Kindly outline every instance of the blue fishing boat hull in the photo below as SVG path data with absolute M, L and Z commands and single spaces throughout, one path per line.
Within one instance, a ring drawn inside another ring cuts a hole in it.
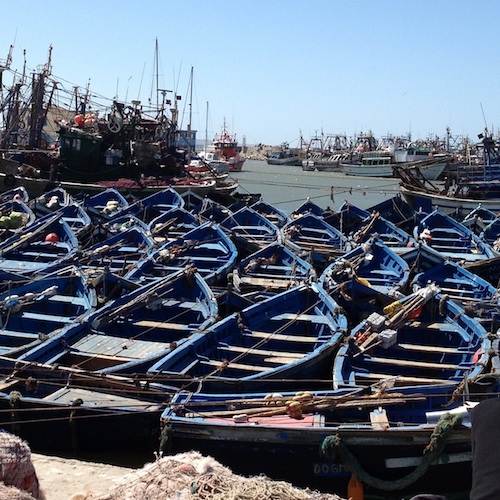
M 218 311 L 217 303 L 209 287 L 195 270 L 186 269 L 174 274 L 167 279 L 149 283 L 127 294 L 118 297 L 76 324 L 68 326 L 42 344 L 19 357 L 19 361 L 61 366 L 98 373 L 144 374 L 149 366 L 167 353 L 175 350 L 192 335 L 197 335 L 214 322 Z
M 169 379 L 169 383 L 194 386 L 200 385 L 206 390 L 228 391 L 237 386 L 239 390 L 250 387 L 278 387 L 283 391 L 287 387 L 308 384 L 313 380 L 320 385 L 326 383 L 324 378 L 334 353 L 346 333 L 347 320 L 333 299 L 318 285 L 314 283 L 310 285 L 302 285 L 281 293 L 229 316 L 215 324 L 202 335 L 193 337 L 150 368 L 149 373 Z
M 161 451 L 171 454 L 196 449 L 213 456 L 236 472 L 247 476 L 262 473 L 275 479 L 289 481 L 293 484 L 343 494 L 353 469 L 371 492 L 385 498 L 395 494 L 409 496 L 432 486 L 434 492 L 464 490 L 470 486 L 471 443 L 469 410 L 478 401 L 488 397 L 487 391 L 496 386 L 479 388 L 473 403 L 469 405 L 454 399 L 453 388 L 449 386 L 415 386 L 378 392 L 370 389 L 359 392 L 349 390 L 266 393 L 237 393 L 215 394 L 179 392 L 163 412 Z M 427 449 L 434 439 L 440 443 L 432 453 Z M 437 434 L 439 425 L 447 437 L 443 442 Z M 459 470 L 463 473 L 461 482 L 455 475 Z M 433 458 L 432 465 L 425 465 L 429 457 Z M 452 481 L 444 480 L 451 471 Z

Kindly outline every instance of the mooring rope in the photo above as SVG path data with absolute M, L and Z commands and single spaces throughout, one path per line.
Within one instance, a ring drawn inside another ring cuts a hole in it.
M 431 435 L 429 443 L 425 448 L 420 464 L 412 471 L 405 476 L 395 480 L 386 480 L 375 477 L 363 469 L 361 464 L 355 456 L 351 453 L 338 434 L 326 437 L 321 446 L 321 454 L 326 458 L 333 462 L 339 459 L 345 467 L 353 473 L 362 482 L 368 485 L 384 491 L 393 491 L 405 488 L 413 484 L 425 474 L 432 463 L 439 458 L 445 447 L 447 438 L 450 436 L 454 429 L 462 423 L 462 416 L 445 413 L 436 425 Z

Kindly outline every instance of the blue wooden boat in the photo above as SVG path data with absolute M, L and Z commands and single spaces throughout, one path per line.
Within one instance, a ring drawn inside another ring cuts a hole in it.
M 417 274 L 418 274 L 429 270 L 445 261 L 446 259 L 441 253 L 429 246 L 419 241 L 416 246 L 408 248 L 406 252 L 398 254 L 401 258 L 407 262 L 410 267 L 410 284 Z M 411 293 L 412 291 L 410 286 L 406 293 Z
M 377 213 L 385 219 L 390 221 L 398 227 L 410 233 L 416 224 L 416 218 L 420 216 L 402 197 L 399 193 L 377 204 L 373 205 L 367 209 L 367 213 Z
M 408 263 L 383 242 L 376 237 L 372 237 L 370 240 L 348 252 L 343 256 L 336 259 L 325 269 L 320 278 L 320 282 L 327 291 L 331 291 L 341 286 L 343 293 L 350 294 L 351 289 L 356 287 L 356 284 L 360 282 L 365 285 L 384 295 L 395 297 L 405 289 L 409 281 L 410 271 Z
M 123 392 L 83 386 L 69 377 L 63 384 L 58 380 L 43 378 L 44 372 L 35 372 L 31 377 L 21 378 L 18 370 L 16 376 L 0 380 L 0 412 L 5 416 L 0 418 L 0 426 L 29 442 L 30 448 L 45 453 L 73 453 L 107 452 L 111 449 L 128 454 L 141 451 L 149 451 L 155 448 L 159 435 L 160 416 L 164 405 L 142 399 L 139 391 L 135 395 L 128 395 Z
M 466 261 L 470 262 L 495 257 L 494 251 L 469 229 L 459 222 L 439 210 L 435 210 L 422 219 L 419 224 L 415 227 L 413 233 L 415 238 L 438 251 L 444 256 L 456 261 Z
M 219 225 L 207 222 L 178 238 L 165 244 L 154 250 L 145 258 L 141 260 L 125 275 L 127 279 L 140 283 L 160 279 L 188 266 L 194 267 L 207 283 L 212 284 L 224 282 L 228 273 L 232 270 L 236 262 L 238 255 L 236 247 L 227 234 Z
M 192 190 L 188 189 L 181 193 L 181 196 L 184 202 L 183 208 L 192 213 L 197 213 L 202 206 L 205 198 L 199 195 Z
M 457 301 L 464 309 L 466 313 L 482 322 L 486 328 L 493 314 L 497 314 L 500 310 L 500 297 L 496 288 L 487 281 L 471 272 L 453 261 L 447 259 L 425 271 L 417 274 L 412 280 L 413 288 L 415 289 L 427 286 L 430 282 L 436 284 L 439 288 L 440 292 L 450 299 Z
M 384 314 L 374 313 L 355 327 L 350 334 L 349 340 L 339 350 L 335 358 L 333 370 L 333 380 L 334 388 L 348 387 L 359 388 L 383 381 L 400 386 L 450 384 L 456 386 L 484 373 L 490 354 L 491 341 L 484 327 L 476 320 L 465 314 L 463 309 L 458 303 L 440 295 L 436 286 L 431 284 L 409 296 L 403 301 L 398 301 L 386 308 Z
M 318 217 L 323 217 L 325 210 L 318 205 L 309 198 L 308 198 L 294 210 L 292 212 L 290 215 L 290 219 L 295 219 L 303 216 L 304 215 L 312 213 Z
M 246 293 L 258 290 L 270 292 L 282 291 L 310 281 L 316 274 L 311 265 L 299 257 L 287 247 L 280 243 L 276 242 L 254 253 L 240 261 L 233 271 L 233 282 L 236 289 L 241 293 Z
M 189 268 L 178 272 L 165 279 L 149 283 L 108 303 L 76 324 L 69 325 L 38 347 L 31 350 L 19 357 L 20 362 L 38 363 L 61 366 L 99 373 L 119 373 L 123 374 L 144 373 L 151 364 L 159 358 L 176 349 L 191 336 L 196 336 L 214 322 L 218 312 L 217 302 L 211 290 L 198 273 Z
M 271 222 L 264 216 L 260 214 L 251 207 L 245 206 L 225 218 L 220 224 L 228 233 L 235 244 L 242 254 L 249 254 L 280 240 L 280 233 L 278 227 Z
M 341 390 L 268 393 L 227 393 L 223 394 L 180 392 L 174 396 L 161 417 L 163 429 L 160 450 L 165 454 L 175 454 L 195 449 L 220 461 L 237 473 L 247 476 L 262 474 L 277 480 L 285 480 L 297 486 L 305 486 L 323 491 L 345 491 L 353 470 L 370 492 L 380 498 L 394 498 L 395 493 L 406 498 L 420 491 L 436 491 L 436 485 L 448 489 L 451 483 L 454 488 L 441 491 L 456 491 L 460 479 L 453 475 L 462 469 L 465 482 L 459 485 L 466 489 L 470 476 L 471 449 L 469 409 L 480 400 L 488 397 L 484 388 L 474 387 L 472 397 L 456 398 L 450 386 L 414 386 L 402 388 L 368 388 L 363 391 Z M 451 481 L 446 480 L 451 473 Z
M 280 228 L 286 224 L 289 220 L 289 219 L 285 212 L 278 209 L 274 206 L 261 199 L 251 205 L 252 210 L 253 209 L 265 217 L 276 226 Z
M 348 203 L 344 203 L 341 207 L 339 211 L 325 218 L 328 223 L 335 227 L 343 233 L 348 235 L 350 241 L 355 244 L 360 244 L 367 241 L 374 235 L 392 249 L 397 252 L 404 252 L 409 247 L 415 245 L 415 240 L 408 232 L 397 226 L 391 221 L 383 217 L 377 212 L 371 212 L 367 211 Z
M 231 209 L 220 204 L 207 197 L 205 197 L 202 204 L 196 208 L 193 212 L 201 223 L 208 221 L 215 223 L 220 223 L 227 218 L 231 216 L 233 212 Z
M 158 191 L 146 197 L 140 199 L 123 209 L 122 214 L 131 214 L 133 215 L 147 224 L 164 212 L 168 211 L 175 208 L 182 208 L 184 205 L 184 200 L 179 193 L 172 188 L 166 188 L 166 189 Z
M 30 200 L 29 205 L 37 217 L 41 217 L 54 212 L 65 206 L 76 203 L 76 200 L 62 187 L 58 186 L 34 199 Z
M 28 192 L 25 187 L 20 185 L 8 190 L 4 191 L 0 193 L 0 202 L 2 202 L 14 199 L 28 203 L 30 198 Z
M 122 211 L 129 207 L 130 203 L 116 188 L 108 188 L 90 196 L 85 197 L 83 201 L 83 206 L 91 218 L 94 223 L 98 223 L 107 221 L 116 216 L 122 214 Z
M 0 241 L 4 240 L 16 233 L 25 231 L 27 227 L 35 222 L 36 217 L 33 211 L 29 208 L 28 204 L 21 200 L 12 198 L 4 201 L 0 201 Z
M 22 275 L 46 272 L 52 267 L 63 265 L 77 254 L 79 242 L 74 232 L 64 219 L 62 211 L 44 216 L 29 227 L 29 231 L 15 234 L 0 244 L 0 269 L 4 272 Z
M 95 292 L 97 296 L 97 303 L 99 308 L 105 305 L 109 302 L 129 293 L 140 287 L 140 285 L 110 271 L 109 268 L 100 269 L 88 268 L 81 268 L 87 277 L 89 284 Z
M 121 215 L 118 215 L 105 222 L 94 224 L 94 228 L 91 240 L 91 243 L 103 242 L 115 235 L 123 232 L 133 227 L 139 228 L 145 233 L 149 235 L 149 228 L 147 224 L 133 215 L 129 214 L 125 214 Z M 89 245 L 85 245 L 87 248 Z
M 332 356 L 347 332 L 347 320 L 334 300 L 316 282 L 309 285 L 302 285 L 280 293 L 221 320 L 205 331 L 203 335 L 195 336 L 154 364 L 149 370 L 150 375 L 167 380 L 171 385 L 179 384 L 208 391 L 249 390 L 278 388 L 285 391 L 289 386 L 297 387 L 314 381 L 319 384 L 324 383 Z
M 308 257 L 315 267 L 322 271 L 330 261 L 338 256 L 342 255 L 352 248 L 346 236 L 340 231 L 328 223 L 323 219 L 311 213 L 306 214 L 291 221 L 281 228 L 283 243 L 300 255 L 310 255 Z
M 480 239 L 486 243 L 498 254 L 500 254 L 500 218 L 496 216 L 496 218 L 484 226 L 483 230 L 479 234 Z
M 87 276 L 76 267 L 69 267 L 59 271 L 28 282 L 16 282 L 7 290 L 0 294 L 0 355 L 6 357 L 15 357 L 39 344 L 69 324 L 74 322 L 97 307 L 97 293 L 87 281 Z
M 61 214 L 61 219 L 67 223 L 80 241 L 86 241 L 87 237 L 93 228 L 92 221 L 86 210 L 78 203 L 70 203 L 60 208 L 55 212 Z
M 200 224 L 197 218 L 190 212 L 181 207 L 176 207 L 164 212 L 163 212 L 148 223 L 148 229 L 156 243 L 161 244 L 176 239 L 199 226 Z
M 111 235 L 103 241 L 95 244 L 78 253 L 73 259 L 82 267 L 102 270 L 107 269 L 116 274 L 124 276 L 135 268 L 136 264 L 148 254 L 154 248 L 154 241 L 139 225 L 132 225 Z
M 464 216 L 460 221 L 463 224 L 470 229 L 476 234 L 480 235 L 480 234 L 487 226 L 498 218 L 498 212 L 485 208 L 480 204 Z

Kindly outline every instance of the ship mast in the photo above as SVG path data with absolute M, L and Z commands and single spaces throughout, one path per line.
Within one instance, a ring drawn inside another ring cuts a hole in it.
M 206 105 L 206 115 L 205 132 L 205 136 L 204 147 L 205 157 L 206 159 L 206 155 L 208 140 L 208 125 L 209 107 L 209 103 L 207 100 Z
M 39 70 L 38 78 L 34 74 L 32 80 L 32 100 L 30 125 L 29 142 L 29 147 L 33 149 L 39 147 L 41 138 L 42 131 L 45 121 L 46 116 L 54 90 L 54 87 L 49 100 L 44 109 L 44 103 L 46 80 L 51 73 L 51 63 L 52 45 L 49 48 L 48 62 Z
M 187 126 L 187 130 L 190 131 L 191 130 L 192 122 L 192 106 L 193 86 L 193 67 L 191 67 L 190 82 L 190 90 L 189 109 L 189 121 Z

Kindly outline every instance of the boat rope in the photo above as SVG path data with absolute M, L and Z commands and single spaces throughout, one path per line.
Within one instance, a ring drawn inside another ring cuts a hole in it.
M 369 235 L 373 227 L 376 223 L 380 217 L 379 212 L 372 214 L 368 223 L 364 225 L 352 236 L 352 240 L 356 243 L 363 241 L 367 235 Z
M 295 316 L 290 319 L 282 325 L 272 332 L 269 332 L 268 335 L 252 345 L 247 347 L 245 351 L 240 353 L 230 360 L 226 358 L 222 359 L 221 364 L 211 372 L 205 375 L 203 378 L 205 380 L 211 376 L 219 374 L 225 369 L 229 367 L 231 363 L 235 363 L 241 360 L 246 356 L 252 354 L 252 351 L 261 347 L 273 339 L 273 336 L 283 333 L 287 328 L 295 323 L 301 315 L 306 314 L 314 309 L 322 301 L 318 300 L 317 301 L 302 311 L 295 313 Z M 240 315 L 238 313 L 237 320 L 237 326 L 242 330 L 247 329 Z M 279 356 L 279 351 L 277 351 L 277 356 Z
M 445 447 L 448 437 L 452 434 L 453 430 L 461 425 L 463 416 L 447 413 L 441 417 L 435 427 L 430 437 L 429 443 L 424 449 L 422 458 L 418 466 L 412 471 L 405 476 L 395 480 L 386 480 L 378 478 L 363 469 L 361 464 L 355 456 L 349 450 L 339 435 L 327 436 L 323 441 L 321 447 L 321 453 L 323 457 L 328 459 L 332 462 L 340 460 L 345 467 L 357 476 L 358 480 L 372 487 L 385 491 L 393 491 L 403 489 L 413 484 L 425 474 L 429 468 L 441 455 Z

